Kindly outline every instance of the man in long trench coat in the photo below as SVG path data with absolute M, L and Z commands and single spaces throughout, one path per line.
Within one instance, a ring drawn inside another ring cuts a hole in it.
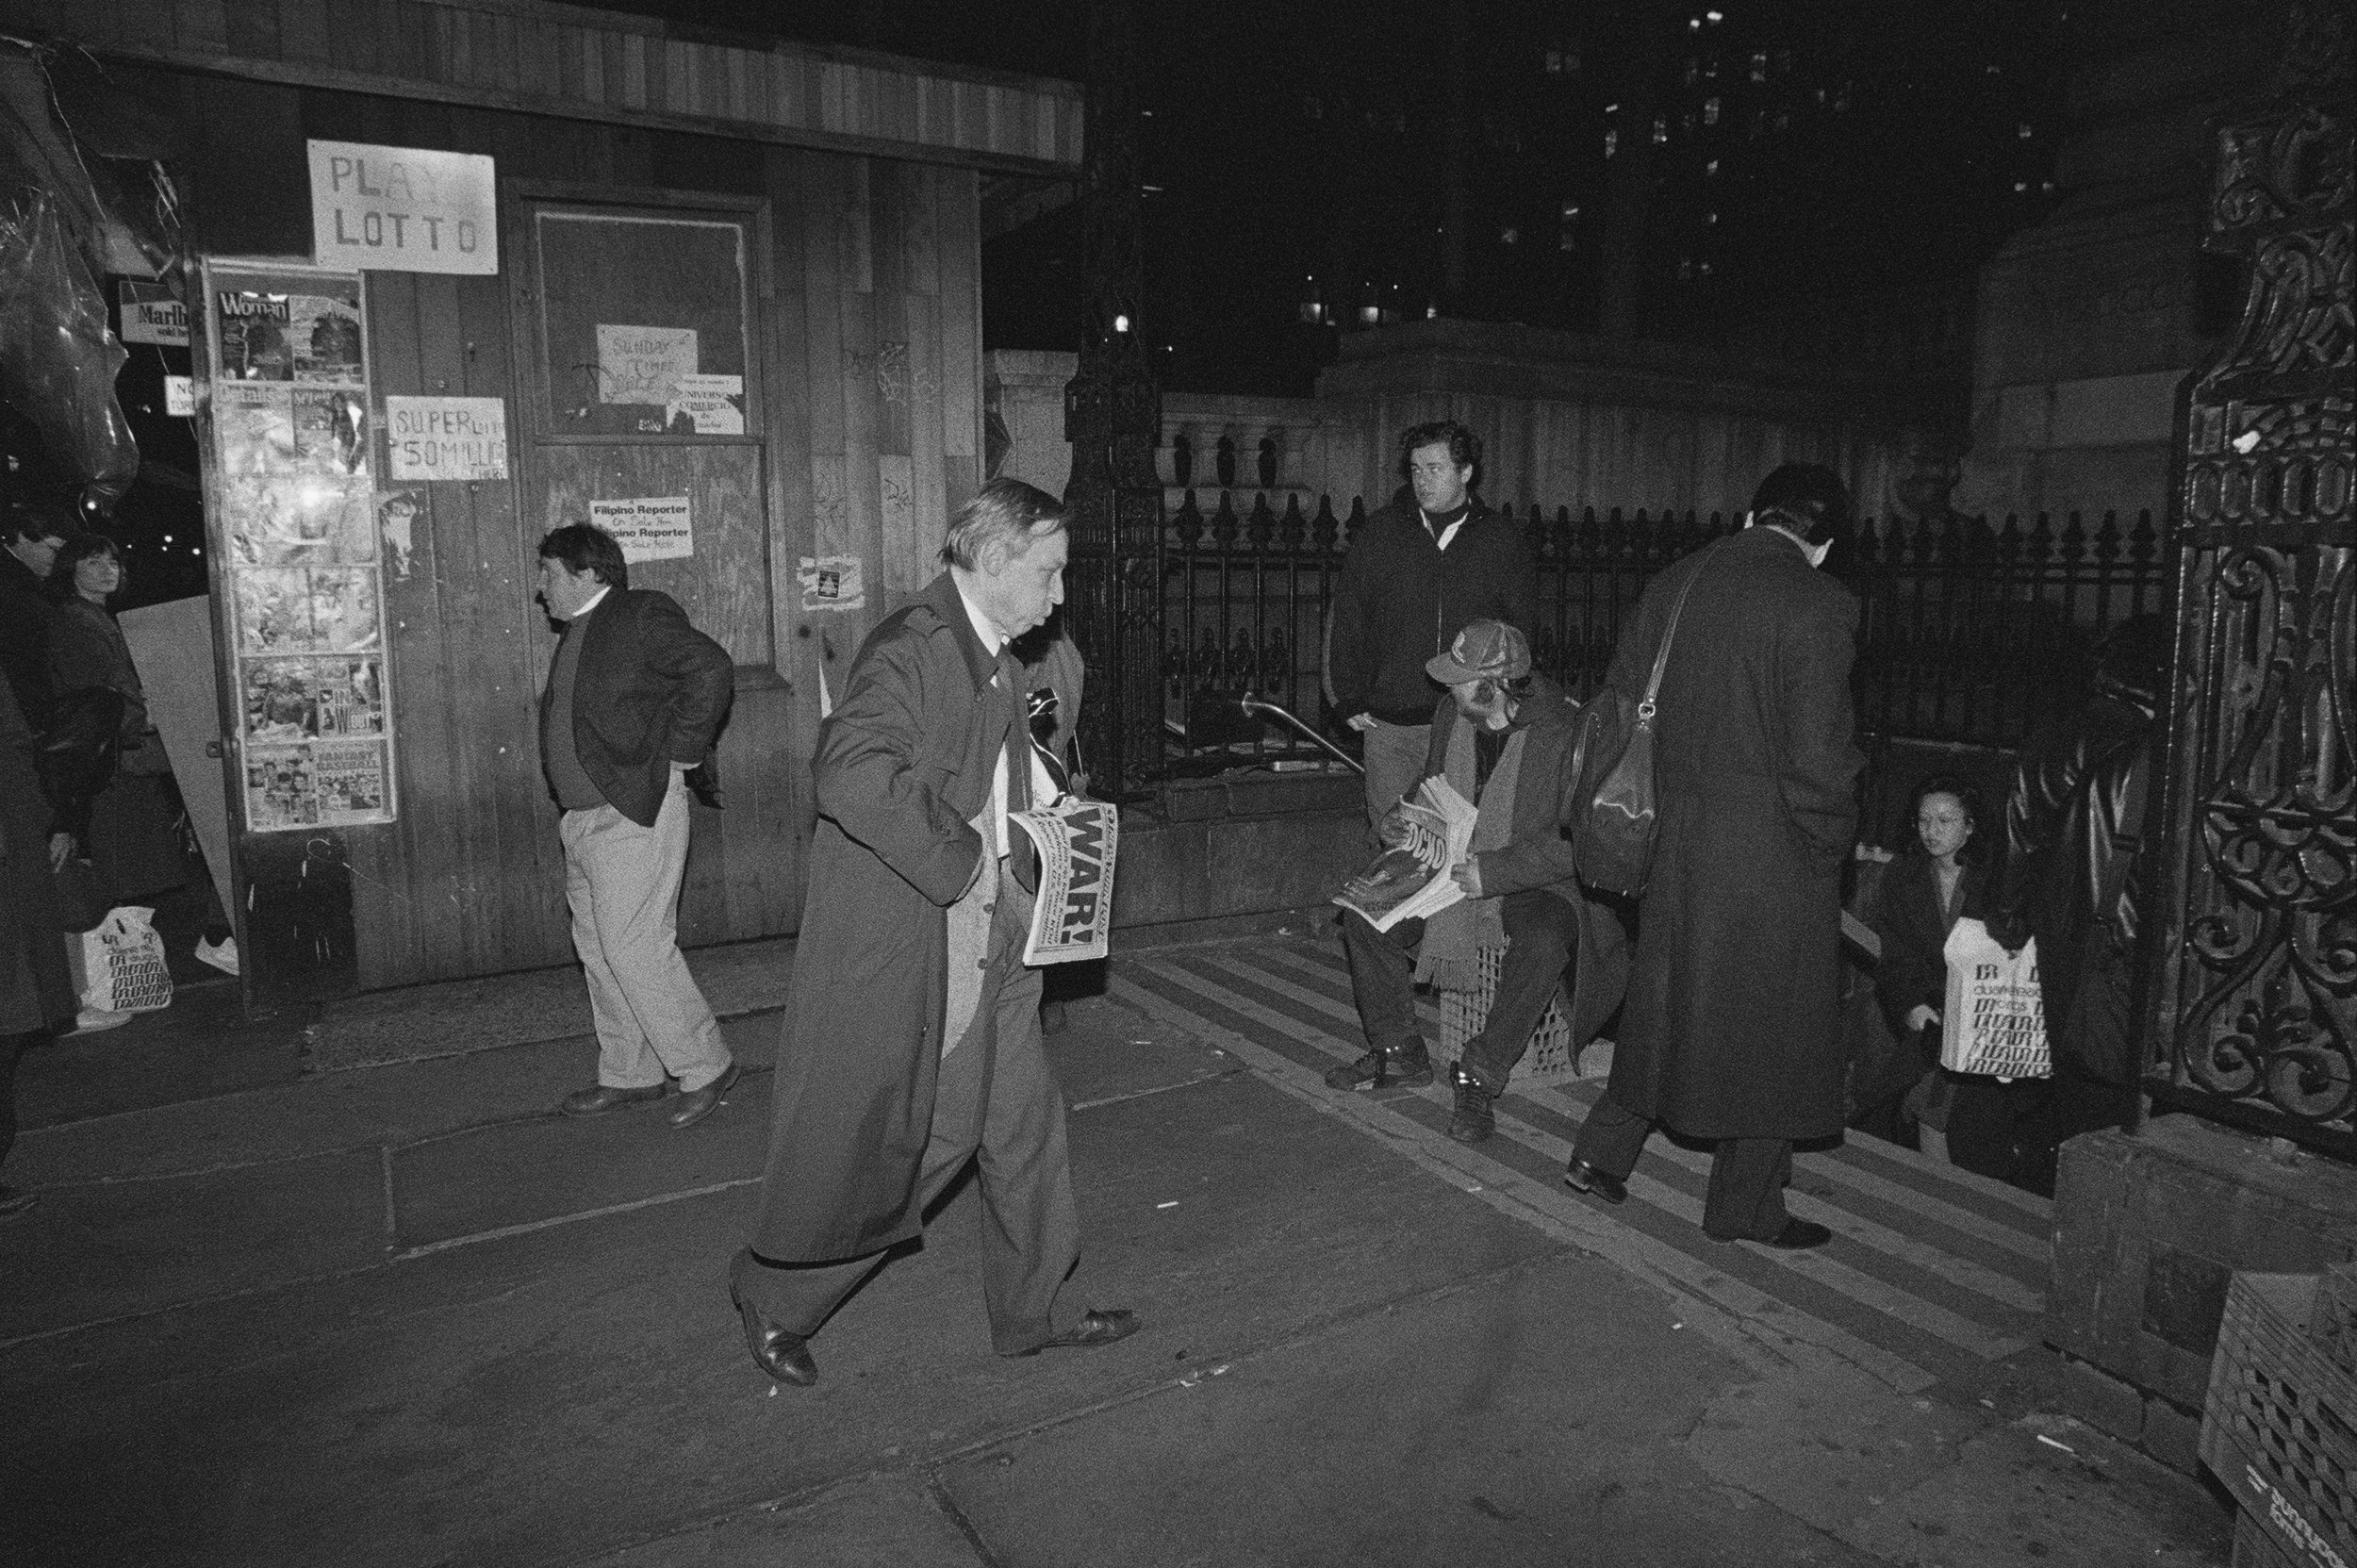
M 1843 1043 L 1838 1014 L 1839 878 L 1854 843 L 1861 755 L 1854 744 L 1851 677 L 1858 607 L 1847 588 L 1815 569 L 1848 525 L 1848 496 L 1837 476 L 1820 466 L 1779 467 L 1758 487 L 1747 529 L 1675 564 L 1648 586 L 1606 681 L 1633 702 L 1641 695 L 1675 597 L 1691 583 L 1661 684 L 1655 770 L 1659 829 L 1650 878 L 1640 901 L 1637 944 L 1612 1070 L 1605 1095 L 1583 1126 L 1564 1180 L 1574 1187 L 1617 1203 L 1653 1125 L 1716 1145 L 1702 1226 L 1709 1236 L 1795 1248 L 1823 1245 L 1830 1231 L 1788 1213 L 1783 1197 L 1792 1142 L 1838 1134 L 1843 1127 Z
M 884 619 L 859 650 L 813 761 L 818 817 L 793 989 L 779 1052 L 772 1142 L 755 1233 L 732 1264 L 731 1286 L 751 1356 L 774 1379 L 806 1385 L 818 1376 L 807 1341 L 893 1246 L 919 1233 L 922 1211 L 975 1159 L 981 1200 L 984 1287 L 994 1348 L 1002 1356 L 1109 1345 L 1136 1330 L 1133 1313 L 1083 1308 L 1070 1280 L 1079 1259 L 1079 1226 L 1068 1170 L 1063 1103 L 1040 1038 L 1041 974 L 1020 963 L 1037 877 L 1030 841 L 1007 817 L 1047 791 L 1029 738 L 1023 674 L 1005 644 L 1045 620 L 1060 600 L 1067 546 L 1058 504 L 1030 486 L 999 479 L 953 517 L 943 556 L 948 567 L 912 604 Z

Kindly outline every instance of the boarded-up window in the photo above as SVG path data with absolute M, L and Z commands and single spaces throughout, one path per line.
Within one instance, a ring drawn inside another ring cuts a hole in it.
M 645 217 L 540 210 L 533 216 L 544 400 L 536 410 L 536 433 L 557 439 L 742 437 L 756 411 L 749 406 L 747 223 L 727 219 Z

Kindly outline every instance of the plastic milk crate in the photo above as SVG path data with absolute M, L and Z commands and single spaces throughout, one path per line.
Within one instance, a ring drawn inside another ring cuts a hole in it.
M 2317 1276 L 2235 1273 L 2230 1288 L 2214 1357 L 2200 1442 L 2200 1456 L 2233 1494 L 2250 1521 L 2263 1528 L 2285 1560 L 2301 1568 L 2357 1568 L 2357 1378 L 2336 1365 L 2306 1330 L 2317 1292 Z M 2236 1562 L 2272 1560 L 2237 1549 Z
M 1442 1039 L 1433 1060 L 1443 1072 L 1485 1025 L 1495 994 L 1503 954 L 1502 949 L 1484 947 L 1478 955 L 1479 989 L 1472 992 L 1441 991 Z M 1580 1075 L 1571 1050 L 1570 1029 L 1564 1011 L 1565 998 L 1558 984 L 1520 1064 L 1514 1068 L 1514 1080 L 1525 1083 L 1557 1083 L 1576 1080 Z

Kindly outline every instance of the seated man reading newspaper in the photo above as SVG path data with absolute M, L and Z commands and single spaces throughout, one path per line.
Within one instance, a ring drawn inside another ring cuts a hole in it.
M 1504 949 L 1486 1024 L 1451 1070 L 1456 1104 L 1448 1134 L 1461 1142 L 1479 1143 L 1494 1131 L 1493 1106 L 1561 980 L 1569 982 L 1574 1048 L 1591 1040 L 1620 999 L 1626 973 L 1625 936 L 1614 912 L 1586 897 L 1574 877 L 1569 831 L 1581 810 L 1587 726 L 1578 704 L 1545 677 L 1533 674 L 1529 646 L 1521 632 L 1498 620 L 1475 620 L 1426 667 L 1449 690 L 1437 708 L 1419 785 L 1383 819 L 1383 853 L 1338 896 L 1357 1008 L 1370 1049 L 1326 1077 L 1333 1088 L 1364 1090 L 1427 1084 L 1435 1074 L 1414 1015 L 1414 983 L 1478 992 L 1483 949 Z

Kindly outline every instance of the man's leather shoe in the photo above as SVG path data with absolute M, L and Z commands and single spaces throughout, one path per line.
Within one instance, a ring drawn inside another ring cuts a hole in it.
M 1564 1183 L 1574 1190 L 1592 1195 L 1617 1206 L 1626 1198 L 1626 1188 L 1624 1180 L 1607 1175 L 1587 1162 L 1575 1158 L 1570 1162 L 1563 1175 Z
M 1788 1219 L 1776 1236 L 1768 1240 L 1765 1245 L 1784 1250 L 1805 1250 L 1823 1246 L 1832 1239 L 1833 1233 L 1830 1229 L 1821 1224 L 1793 1217 Z
M 738 1312 L 747 1346 L 756 1363 L 774 1380 L 807 1387 L 816 1382 L 819 1371 L 809 1350 L 807 1337 L 793 1333 L 771 1322 L 732 1288 L 732 1300 Z
M 1135 1313 L 1128 1310 L 1102 1310 L 1091 1309 L 1071 1328 L 1028 1349 L 1008 1353 L 1010 1357 L 1030 1357 L 1048 1348 L 1094 1348 L 1113 1344 L 1136 1332 L 1141 1325 Z
M 628 1088 L 596 1085 L 569 1094 L 560 1104 L 561 1113 L 569 1116 L 585 1116 L 604 1114 L 625 1104 L 659 1098 L 666 1093 L 666 1085 L 658 1083 L 641 1088 Z
M 699 1090 L 684 1093 L 679 1105 L 668 1116 L 669 1125 L 675 1129 L 690 1127 L 709 1116 L 742 1076 L 742 1065 L 733 1062 L 720 1077 Z

